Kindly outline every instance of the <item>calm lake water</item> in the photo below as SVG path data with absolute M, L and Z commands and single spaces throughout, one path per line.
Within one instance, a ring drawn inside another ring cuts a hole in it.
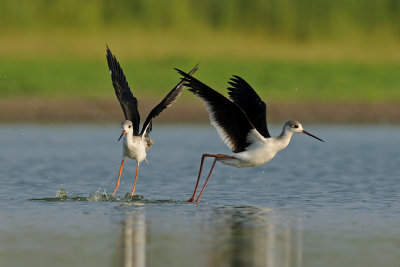
M 114 188 L 121 157 L 121 144 L 117 142 L 121 130 L 119 124 L 107 125 L 0 125 L 0 266 L 258 266 L 399 266 L 400 252 L 400 126 L 341 126 L 305 125 L 305 129 L 327 141 L 323 143 L 304 135 L 295 135 L 290 145 L 270 162 L 260 167 L 239 169 L 217 164 L 200 203 L 196 204 L 184 202 L 192 194 L 202 153 L 230 153 L 210 125 L 198 126 L 184 125 L 166 126 L 155 124 L 152 136 L 156 145 L 148 152 L 149 165 L 141 163 L 134 201 L 124 196 L 132 189 L 136 162 L 126 159 L 119 189 L 114 199 L 110 195 Z M 276 136 L 282 128 L 274 126 L 271 132 Z

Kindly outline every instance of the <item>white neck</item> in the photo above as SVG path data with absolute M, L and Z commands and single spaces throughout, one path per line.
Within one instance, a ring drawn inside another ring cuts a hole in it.
M 128 131 L 125 135 L 124 137 L 127 143 L 132 143 L 133 141 L 133 136 L 132 132 Z
M 287 147 L 290 142 L 291 139 L 293 135 L 293 132 L 286 129 L 286 127 L 284 127 L 280 135 L 279 136 L 275 138 L 279 145 L 280 150 L 281 150 Z

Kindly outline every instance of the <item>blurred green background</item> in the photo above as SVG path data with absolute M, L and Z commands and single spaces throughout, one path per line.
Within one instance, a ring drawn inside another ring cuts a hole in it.
M 348 107 L 360 105 L 390 107 L 390 112 L 394 118 L 399 117 L 400 91 L 400 0 L 223 0 L 89 0 L 85 1 L 73 0 L 2 0 L 0 11 L 0 109 L 3 119 L 11 114 L 13 109 L 23 109 L 24 105 L 15 104 L 23 101 L 40 102 L 42 106 L 51 101 L 74 103 L 76 99 L 83 102 L 111 101 L 113 108 L 119 109 L 111 84 L 105 57 L 106 43 L 120 61 L 134 94 L 143 99 L 161 99 L 179 79 L 174 67 L 188 70 L 197 63 L 201 65 L 195 76 L 222 93 L 229 78 L 233 74 L 244 77 L 269 104 L 293 104 Z M 197 103 L 197 99 L 185 93 L 182 101 Z M 386 116 L 384 109 L 379 116 Z

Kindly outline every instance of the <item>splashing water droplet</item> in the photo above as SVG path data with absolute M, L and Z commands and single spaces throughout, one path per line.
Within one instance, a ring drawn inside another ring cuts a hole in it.
M 62 190 L 61 188 L 57 190 L 56 195 L 57 198 L 61 198 L 62 199 L 67 198 L 67 193 L 63 188 Z

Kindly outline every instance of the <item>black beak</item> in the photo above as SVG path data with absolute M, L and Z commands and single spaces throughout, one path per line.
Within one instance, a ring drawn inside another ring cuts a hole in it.
M 121 138 L 122 138 L 125 133 L 126 135 L 126 130 L 123 130 L 123 131 L 118 139 L 118 143 L 119 142 Z
M 311 134 L 304 130 L 302 130 L 303 133 L 312 137 L 320 141 L 325 142 L 323 140 Z

